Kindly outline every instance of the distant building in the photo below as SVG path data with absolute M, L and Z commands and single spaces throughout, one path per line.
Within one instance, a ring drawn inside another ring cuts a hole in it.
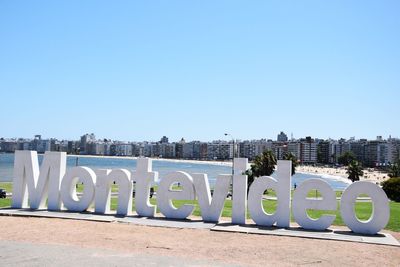
M 400 139 L 390 138 L 389 137 L 387 144 L 388 163 L 392 164 L 393 163 L 397 161 L 400 157 Z
M 161 143 L 160 152 L 161 153 L 160 156 L 164 158 L 175 158 L 175 144 L 165 143 Z
M 357 161 L 364 163 L 365 161 L 365 149 L 367 142 L 367 140 L 365 139 L 361 139 L 357 141 L 354 141 L 350 142 L 350 150 L 355 156 Z
M 191 143 L 183 143 L 183 147 L 182 150 L 183 154 L 183 158 L 188 159 L 192 159 L 193 157 L 193 151 L 194 153 L 193 147 L 194 149 L 193 144 L 193 142 L 189 142 Z
M 183 158 L 184 154 L 183 156 L 183 147 L 185 143 L 186 143 L 184 138 L 182 138 L 179 142 L 175 144 L 175 152 L 176 158 Z
M 384 141 L 379 140 L 375 140 L 373 141 L 368 141 L 366 145 L 365 146 L 365 152 L 364 165 L 368 167 L 376 167 L 388 163 L 387 152 L 387 147 Z
M 277 142 L 273 147 L 273 151 L 278 161 L 279 160 L 283 160 L 285 155 L 288 153 L 288 148 L 287 144 L 279 142 Z
M 250 160 L 254 159 L 256 155 L 256 147 L 255 142 L 245 140 L 247 141 L 240 142 L 238 146 L 239 152 L 239 156 L 242 157 L 247 158 Z
M 160 143 L 168 143 L 169 141 L 168 137 L 164 136 L 163 136 L 160 141 Z
M 209 160 L 214 160 L 219 158 L 219 151 L 220 147 L 218 143 L 214 141 L 215 142 L 208 143 L 207 148 L 207 156 Z
M 301 151 L 300 158 L 300 162 L 306 164 L 313 164 L 317 162 L 317 145 L 315 141 L 310 137 L 305 137 L 307 138 L 301 140 L 301 148 L 300 146 Z
M 88 144 L 96 141 L 95 135 L 92 133 L 90 134 L 86 134 L 82 136 L 81 135 L 80 142 L 80 154 L 90 154 L 88 150 Z
M 344 139 L 339 139 L 334 145 L 334 162 L 337 163 L 340 156 L 341 156 L 345 153 L 349 151 L 350 151 L 350 143 L 349 143 Z
M 288 140 L 288 138 L 286 134 L 282 131 L 281 131 L 279 135 L 278 133 L 277 140 L 279 142 L 287 142 Z
M 202 143 L 204 142 L 200 143 L 199 159 L 205 160 L 206 158 L 207 160 L 208 155 L 207 157 L 208 143 Z
M 291 141 L 293 142 L 289 142 L 287 146 L 288 153 L 292 153 L 298 160 L 300 160 L 301 154 L 301 143 L 298 141 Z
M 317 159 L 318 163 L 327 164 L 333 163 L 333 152 L 332 145 L 330 141 L 326 140 L 327 141 L 320 141 L 317 146 Z

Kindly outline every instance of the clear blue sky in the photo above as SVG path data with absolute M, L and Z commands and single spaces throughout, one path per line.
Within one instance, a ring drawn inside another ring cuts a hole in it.
M 81 134 L 94 132 L 97 136 L 123 140 L 156 140 L 166 134 L 172 142 L 184 136 L 186 140 L 203 140 L 224 139 L 226 130 L 239 139 L 274 138 L 282 130 L 297 137 L 310 136 L 322 138 L 338 138 L 342 137 L 373 138 L 378 135 L 400 136 L 400 1 L 140 1 L 0 1 L 0 137 L 32 137 L 35 133 L 47 137 L 78 139 Z

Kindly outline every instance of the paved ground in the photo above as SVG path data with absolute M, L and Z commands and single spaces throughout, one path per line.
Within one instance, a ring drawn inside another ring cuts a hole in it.
M 64 266 L 68 267 L 73 266 L 83 266 L 87 267 L 96 266 L 211 266 L 229 266 L 226 264 L 203 260 L 183 259 L 170 256 L 139 254 L 141 253 L 131 253 L 95 248 L 84 248 L 65 245 L 49 244 L 44 244 L 16 241 L 0 241 L 0 261 L 2 266 L 53 266 L 57 265 L 59 267 Z
M 28 217 L 36 217 L 57 218 L 107 222 L 129 223 L 131 224 L 151 226 L 175 228 L 204 229 L 209 229 L 213 231 L 236 232 L 251 234 L 273 235 L 299 237 L 305 238 L 324 239 L 344 241 L 376 244 L 398 246 L 400 247 L 400 242 L 391 235 L 387 233 L 383 233 L 371 236 L 363 236 L 352 233 L 349 229 L 332 229 L 324 231 L 307 231 L 297 226 L 289 229 L 283 229 L 272 227 L 257 227 L 254 223 L 243 226 L 233 225 L 229 223 L 219 223 L 219 224 L 203 222 L 200 218 L 194 218 L 190 220 L 170 220 L 163 217 L 158 217 L 150 218 L 134 216 L 121 217 L 113 215 L 100 215 L 88 212 L 82 213 L 70 212 L 66 211 L 58 212 L 44 210 L 16 209 L 0 209 L 0 215 L 6 215 Z
M 157 227 L 129 224 L 49 218 L 39 218 L 0 216 L 0 265 L 29 265 L 86 266 L 102 265 L 125 266 L 127 261 L 129 265 L 188 266 L 222 266 L 226 265 L 253 266 L 267 265 L 280 266 L 307 265 L 330 266 L 400 266 L 400 248 L 398 247 L 347 242 L 298 238 L 294 237 L 259 235 L 239 233 L 214 232 L 207 229 L 188 229 Z

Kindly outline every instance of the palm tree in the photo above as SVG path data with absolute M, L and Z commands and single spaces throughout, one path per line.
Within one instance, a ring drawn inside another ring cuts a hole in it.
M 362 166 L 358 161 L 354 160 L 350 162 L 347 168 L 347 174 L 349 175 L 348 177 L 352 182 L 357 181 L 359 181 L 361 176 L 363 176 L 363 170 Z
M 254 162 L 251 166 L 251 168 L 244 173 L 248 176 L 248 185 L 250 186 L 254 179 L 261 176 L 268 176 L 272 174 L 274 172 L 277 162 L 276 158 L 274 154 L 271 150 L 265 150 L 262 154 L 255 157 Z
M 288 160 L 292 161 L 292 176 L 294 175 L 296 171 L 296 167 L 298 166 L 298 161 L 296 157 L 293 153 L 289 152 L 285 154 L 283 158 L 284 160 Z

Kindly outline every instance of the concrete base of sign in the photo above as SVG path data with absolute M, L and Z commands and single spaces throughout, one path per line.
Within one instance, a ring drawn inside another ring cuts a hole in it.
M 354 242 L 374 244 L 396 246 L 400 246 L 400 242 L 391 235 L 387 233 L 381 233 L 374 235 L 362 235 L 356 234 L 348 230 L 330 229 L 323 231 L 317 231 L 305 230 L 299 227 L 293 227 L 285 229 L 284 228 L 268 227 L 261 227 L 254 225 L 234 225 L 227 223 L 226 224 L 222 223 L 217 225 L 210 230 L 214 231 L 233 232 L 251 234 L 271 235 L 284 236 L 318 239 L 332 240 Z
M 355 234 L 348 230 L 331 229 L 324 231 L 315 231 L 305 230 L 299 227 L 295 227 L 286 229 L 273 227 L 261 227 L 254 225 L 235 225 L 228 223 L 207 223 L 200 220 L 172 220 L 161 217 L 152 218 L 133 216 L 121 217 L 113 214 L 107 215 L 99 215 L 89 212 L 80 213 L 64 211 L 58 212 L 44 210 L 14 209 L 0 209 L 0 216 L 12 216 L 35 217 L 82 220 L 102 222 L 109 222 L 128 223 L 140 225 L 159 227 L 184 228 L 197 229 L 209 229 L 213 231 L 231 232 L 251 234 L 287 236 L 294 237 L 318 239 L 332 240 L 354 242 L 396 246 L 400 247 L 400 242 L 396 240 L 393 236 L 387 233 L 382 233 L 375 235 L 363 235 Z
M 132 216 L 122 217 L 115 214 L 103 215 L 87 212 L 78 213 L 74 212 L 62 211 L 60 212 L 44 210 L 16 209 L 0 209 L 0 216 L 11 216 L 34 217 L 54 218 L 65 219 L 83 220 L 90 221 L 107 222 L 130 223 L 140 225 L 159 227 L 181 228 L 198 229 L 210 229 L 215 226 L 215 223 L 207 223 L 200 220 L 173 220 L 167 219 L 163 217 L 158 217 L 150 218 L 146 217 Z

